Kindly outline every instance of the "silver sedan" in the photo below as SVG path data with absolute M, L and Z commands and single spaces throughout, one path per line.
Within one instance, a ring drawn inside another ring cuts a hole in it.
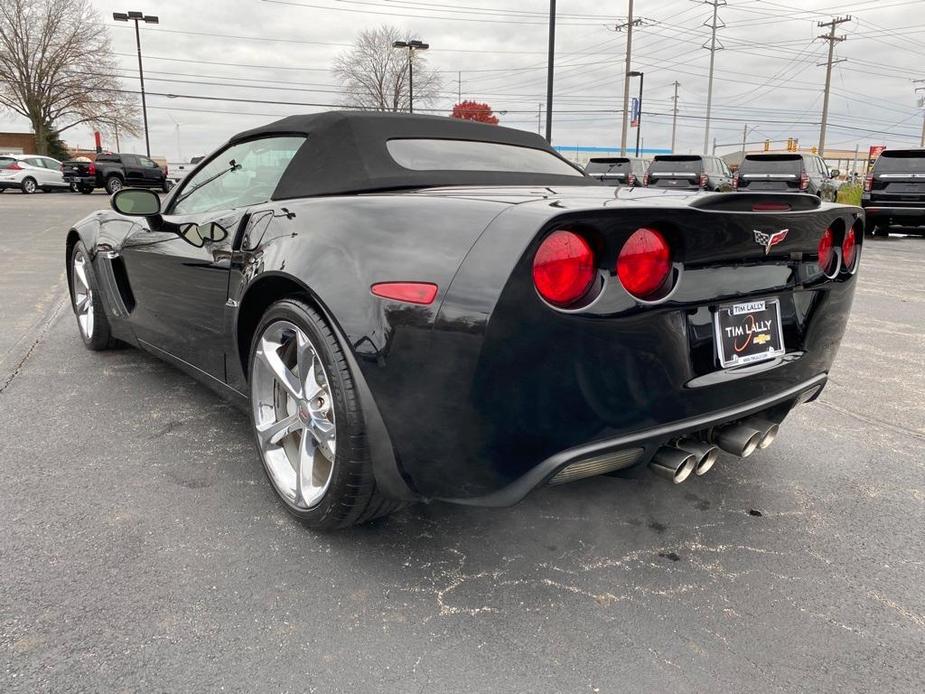
M 0 193 L 8 188 L 15 188 L 27 194 L 33 193 L 38 190 L 49 191 L 57 189 L 63 190 L 69 188 L 69 184 L 64 181 L 59 161 L 49 157 L 36 155 L 2 154 L 0 158 Z

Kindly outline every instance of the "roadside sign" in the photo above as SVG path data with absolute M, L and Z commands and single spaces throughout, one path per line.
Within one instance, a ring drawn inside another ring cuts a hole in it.
M 640 111 L 640 105 L 638 97 L 632 97 L 631 102 L 631 120 L 630 127 L 639 127 Z

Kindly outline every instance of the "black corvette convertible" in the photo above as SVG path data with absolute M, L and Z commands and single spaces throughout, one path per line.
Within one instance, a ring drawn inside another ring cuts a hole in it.
M 770 444 L 791 408 L 819 396 L 849 317 L 863 237 L 863 211 L 798 194 L 705 194 L 605 187 L 562 158 L 538 136 L 522 131 L 433 117 L 335 112 L 289 118 L 237 135 L 199 165 L 163 202 L 150 190 L 123 189 L 111 199 L 115 212 L 101 211 L 77 223 L 66 236 L 67 268 L 75 314 L 86 347 L 97 350 L 128 342 L 169 361 L 247 408 L 266 475 L 288 510 L 314 527 L 335 527 L 366 521 L 414 500 L 438 499 L 474 505 L 511 505 L 536 488 L 644 464 L 676 483 L 711 469 L 721 449 L 742 458 Z

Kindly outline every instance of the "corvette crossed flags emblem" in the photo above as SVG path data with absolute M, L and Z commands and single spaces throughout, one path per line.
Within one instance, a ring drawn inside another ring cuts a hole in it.
M 789 233 L 789 229 L 784 229 L 777 232 L 771 233 L 765 233 L 758 230 L 753 230 L 755 243 L 763 247 L 765 251 L 765 255 L 769 254 L 771 247 L 778 244 L 784 240 Z

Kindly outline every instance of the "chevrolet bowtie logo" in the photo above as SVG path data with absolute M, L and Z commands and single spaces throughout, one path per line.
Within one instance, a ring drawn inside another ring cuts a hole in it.
M 757 230 L 753 230 L 755 243 L 763 247 L 765 251 L 765 255 L 769 254 L 771 247 L 780 243 L 786 238 L 789 232 L 789 229 L 784 229 L 777 232 L 771 233 L 765 233 Z

